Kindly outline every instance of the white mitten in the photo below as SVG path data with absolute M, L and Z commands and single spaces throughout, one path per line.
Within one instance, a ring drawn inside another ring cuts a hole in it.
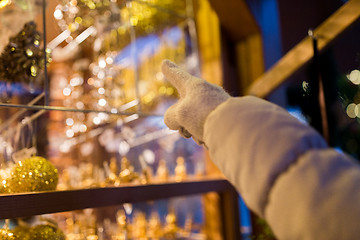
M 171 130 L 179 130 L 180 134 L 187 138 L 192 137 L 199 144 L 203 144 L 203 138 L 204 124 L 207 117 L 217 106 L 231 97 L 220 87 L 193 76 L 180 68 L 169 60 L 164 60 L 162 64 L 162 71 L 167 80 L 178 90 L 180 97 L 179 101 L 168 109 L 165 113 L 164 122 Z

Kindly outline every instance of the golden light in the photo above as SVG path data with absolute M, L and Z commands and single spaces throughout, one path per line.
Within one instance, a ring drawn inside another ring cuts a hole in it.
M 0 0 L 0 9 L 5 7 L 10 4 L 11 4 L 11 0 Z
M 353 84 L 358 85 L 360 84 L 360 71 L 356 69 L 352 71 L 351 72 L 347 77 Z
M 358 108 L 356 104 L 355 103 L 351 103 L 347 106 L 346 111 L 347 115 L 351 118 L 356 118 L 357 114 L 356 113 L 358 112 Z

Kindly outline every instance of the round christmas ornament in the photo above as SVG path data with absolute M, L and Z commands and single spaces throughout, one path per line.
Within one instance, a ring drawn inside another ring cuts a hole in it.
M 9 167 L 5 167 L 5 169 L 0 169 L 0 194 L 9 193 L 10 193 L 9 183 L 9 179 L 11 172 L 10 168 Z M 2 165 L 1 167 L 3 167 Z
M 3 229 L 0 229 L 0 239 L 3 240 L 15 240 L 14 234 L 10 229 L 6 229 L 7 228 Z
M 52 225 L 48 224 L 41 224 L 31 228 L 30 233 L 30 237 L 31 239 L 42 240 L 65 240 L 65 236 L 63 232 L 58 228 Z
M 3 240 L 15 240 L 14 234 L 13 234 L 12 230 L 9 229 L 9 225 L 10 221 L 11 220 L 7 219 L 6 218 L 5 223 L 1 229 L 0 230 L 0 239 Z
M 30 234 L 30 227 L 26 226 L 18 225 L 20 226 L 17 226 L 12 230 L 15 238 L 17 240 L 29 240 L 31 239 Z
M 42 157 L 38 156 L 34 156 L 20 161 L 19 160 L 12 170 L 10 178 L 9 183 L 10 192 L 15 193 L 37 191 L 48 191 L 55 190 L 58 182 L 58 172 L 56 168 L 46 159 Z

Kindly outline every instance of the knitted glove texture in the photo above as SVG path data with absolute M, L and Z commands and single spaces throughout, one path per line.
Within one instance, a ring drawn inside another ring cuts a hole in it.
M 224 102 L 230 97 L 221 87 L 209 83 L 202 79 L 193 76 L 180 68 L 175 64 L 168 60 L 164 60 L 162 64 L 162 71 L 167 80 L 178 90 L 180 97 L 177 103 L 168 108 L 165 114 L 164 120 L 166 125 L 173 130 L 179 130 L 180 134 L 187 138 L 192 137 L 199 144 L 204 144 L 203 140 L 204 124 L 207 117 L 218 105 Z

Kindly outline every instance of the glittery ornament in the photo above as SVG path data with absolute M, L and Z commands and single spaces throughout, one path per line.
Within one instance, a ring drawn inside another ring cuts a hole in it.
M 31 239 L 30 234 L 30 227 L 26 226 L 22 226 L 21 225 L 17 226 L 12 230 L 14 234 L 15 239 L 18 240 L 29 240 Z
M 42 157 L 36 156 L 19 161 L 12 170 L 9 184 L 10 192 L 15 193 L 23 192 L 40 191 L 48 191 L 55 190 L 58 182 L 58 171 L 49 161 Z
M 9 182 L 9 178 L 11 174 L 11 172 L 10 168 L 5 167 L 5 169 L 0 169 L 0 194 L 6 193 L 10 193 Z
M 58 228 L 49 224 L 40 224 L 42 225 L 38 225 L 31 228 L 30 233 L 30 237 L 31 239 L 42 240 L 65 240 L 65 236 L 63 232 Z
M 0 190 L 0 194 L 8 193 L 12 193 L 11 192 L 9 184 L 9 179 L 1 179 Z
M 4 49 L 0 57 L 0 80 L 8 82 L 20 82 L 33 83 L 37 80 L 39 80 L 40 70 L 44 69 L 44 53 L 40 46 L 41 40 L 40 33 L 36 30 L 37 26 L 34 22 L 30 21 L 24 25 L 23 29 L 15 36 L 10 38 L 8 45 Z M 50 53 L 47 52 L 49 62 Z
M 0 239 L 3 240 L 15 240 L 16 238 L 15 239 L 14 234 L 11 230 L 4 228 L 6 229 L 0 229 Z

